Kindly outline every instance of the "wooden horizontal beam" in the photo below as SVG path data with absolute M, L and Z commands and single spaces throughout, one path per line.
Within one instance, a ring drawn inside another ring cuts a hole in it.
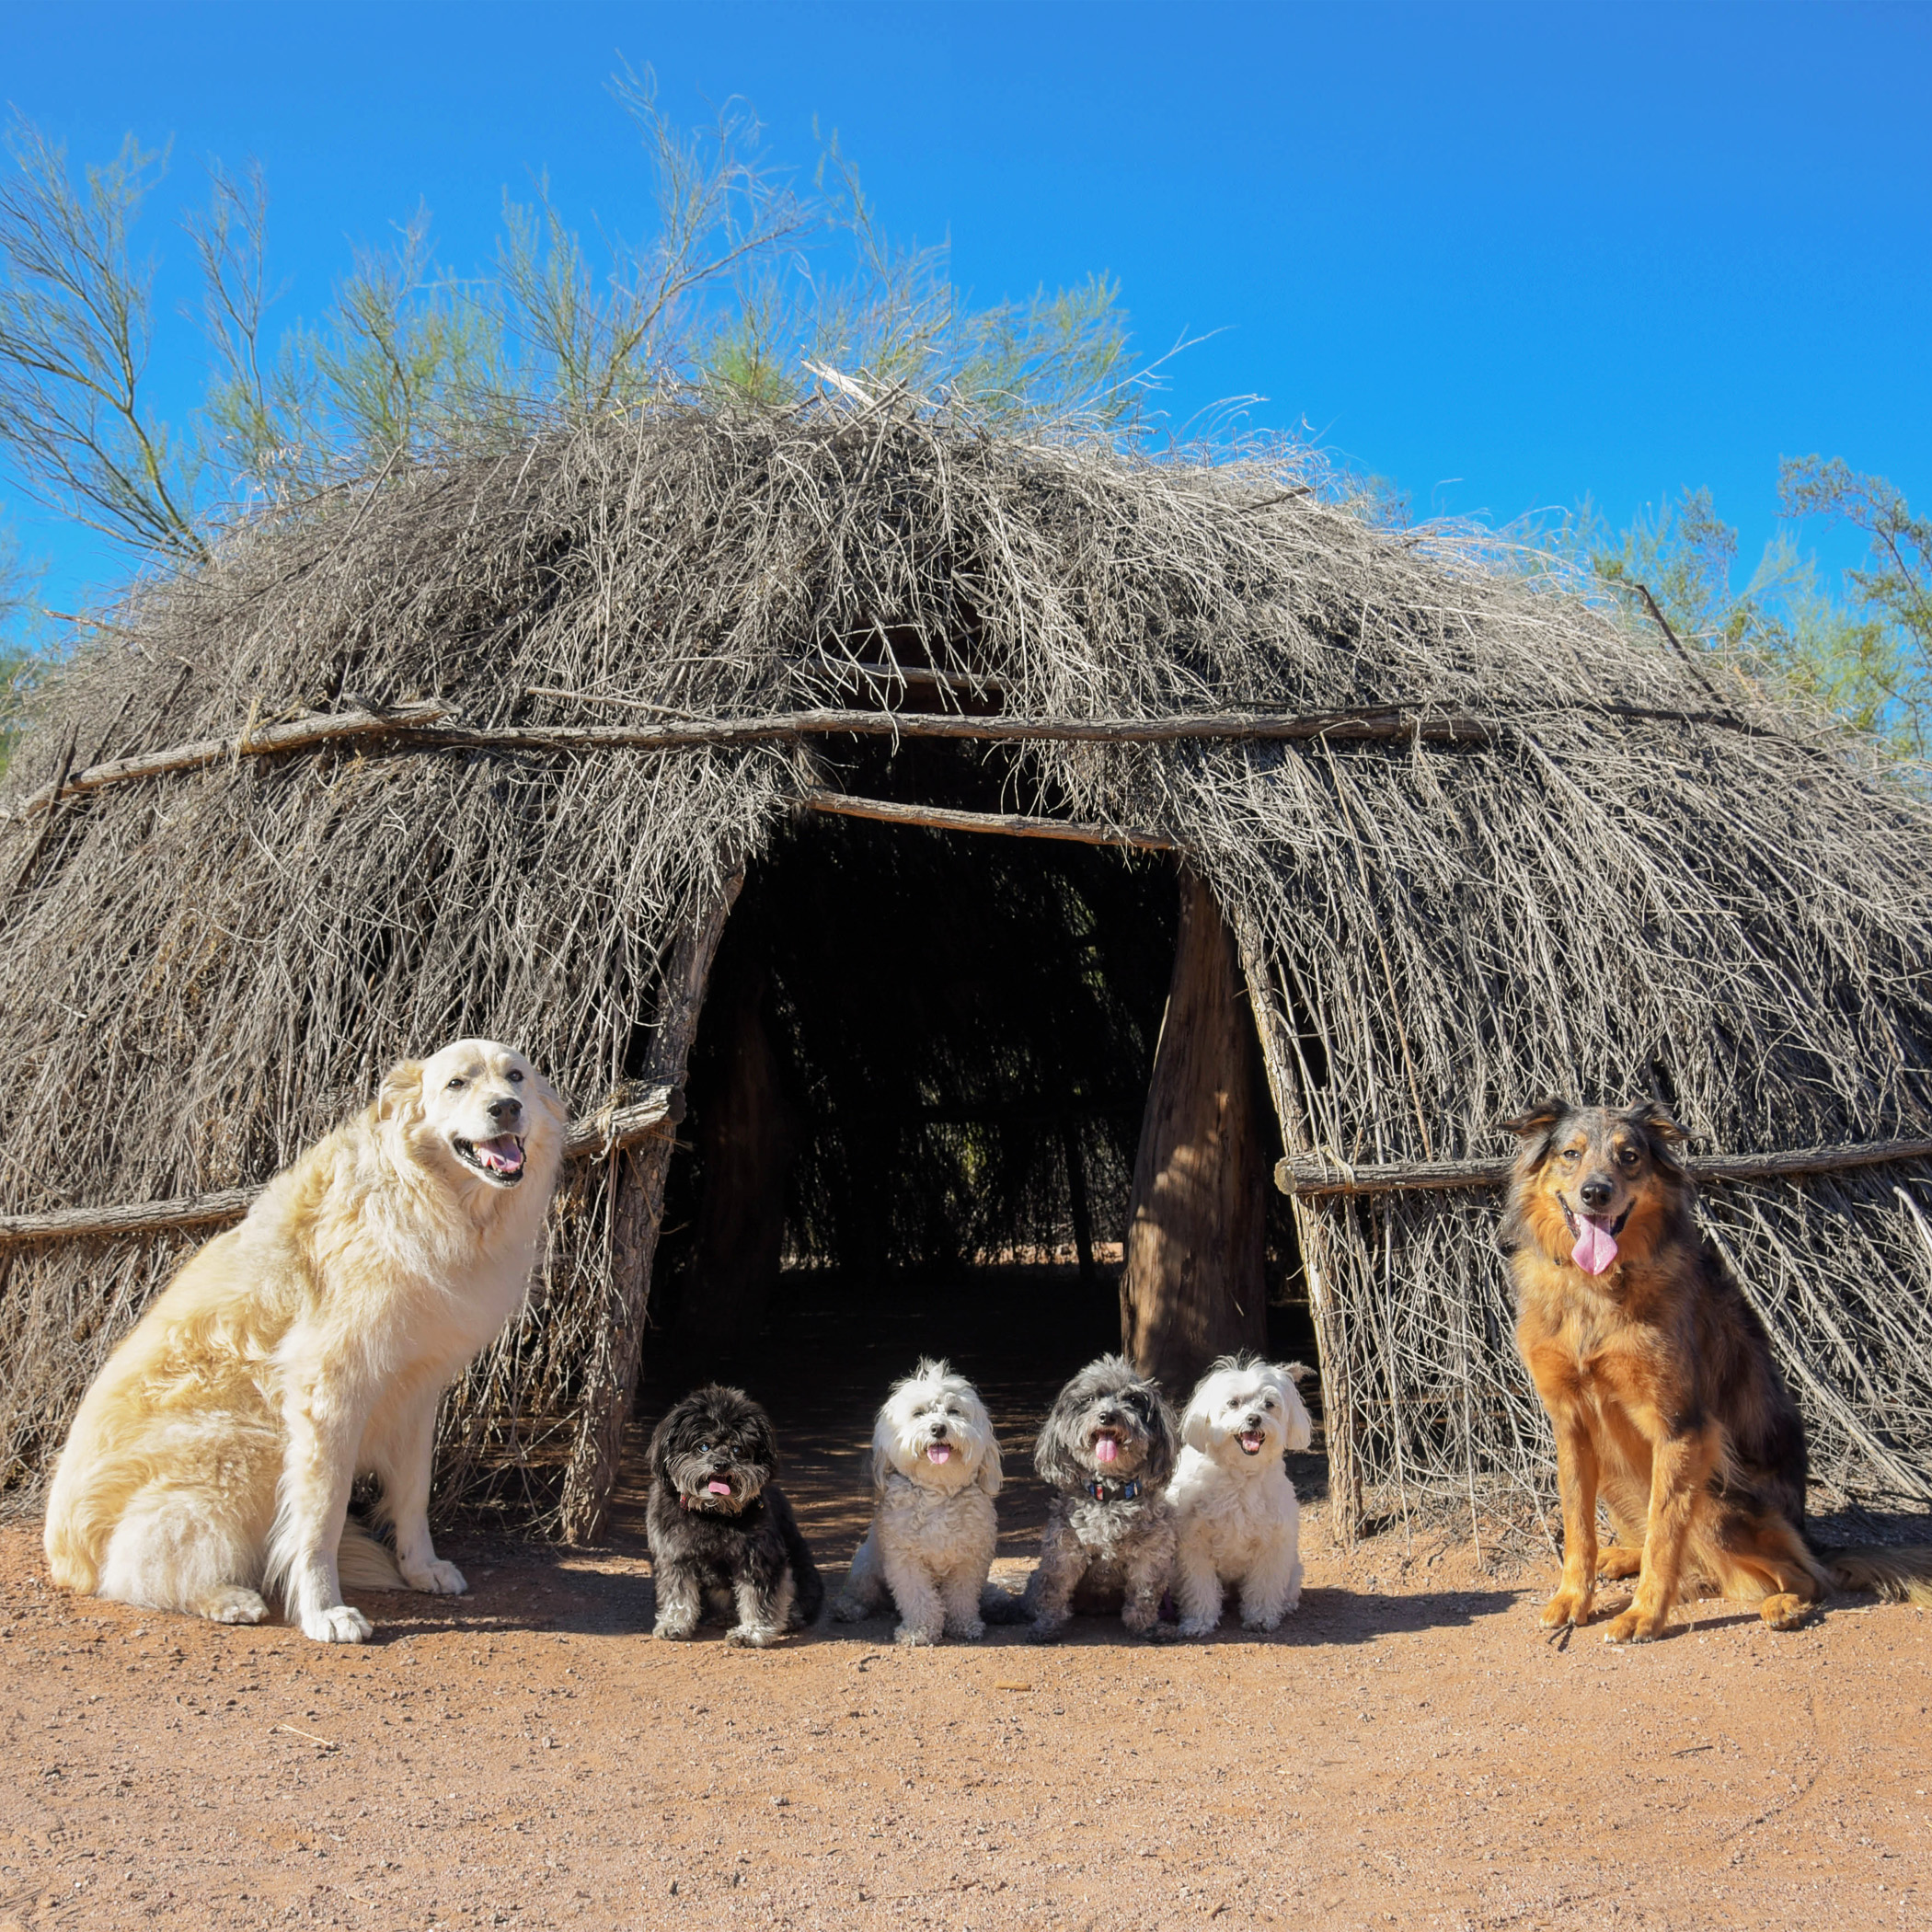
M 1466 1160 L 1426 1163 L 1348 1164 L 1314 1156 L 1288 1156 L 1275 1166 L 1275 1181 L 1280 1191 L 1295 1197 L 1359 1196 L 1395 1192 L 1487 1189 L 1506 1185 L 1512 1166 L 1509 1160 Z M 1697 1181 L 1709 1184 L 1745 1183 L 1765 1179 L 1834 1172 L 1883 1163 L 1932 1158 L 1932 1138 L 1907 1138 L 1774 1152 L 1691 1157 L 1685 1163 Z
M 68 776 L 59 790 L 63 798 L 85 795 L 112 785 L 237 760 L 310 750 L 345 740 L 381 737 L 422 749 L 548 753 L 648 752 L 788 741 L 817 736 L 857 735 L 987 742 L 1150 744 L 1189 742 L 1390 742 L 1476 745 L 1497 742 L 1531 713 L 1491 719 L 1398 707 L 1377 707 L 1293 715 L 1236 712 L 1140 718 L 982 717 L 826 707 L 745 719 L 675 719 L 638 724 L 469 727 L 447 721 L 447 708 L 438 703 L 318 715 L 98 764 Z M 1624 720 L 1708 724 L 1759 736 L 1772 735 L 1732 716 L 1611 704 L 1593 707 L 1594 715 Z M 0 822 L 15 823 L 45 810 L 55 799 L 51 783 L 20 800 Z
M 261 727 L 233 737 L 195 741 L 165 750 L 108 761 L 68 775 L 57 789 L 62 799 L 81 796 L 114 784 L 202 767 L 242 756 L 255 757 L 307 749 L 349 739 L 409 731 L 413 727 L 448 716 L 446 706 L 425 702 L 378 711 L 365 709 L 316 715 L 278 725 Z M 21 800 L 7 816 L 17 822 L 47 809 L 54 802 L 56 787 L 50 783 Z
M 815 736 L 858 735 L 978 741 L 1153 743 L 1190 741 L 1420 740 L 1455 742 L 1486 742 L 1494 730 L 1478 719 L 1394 711 L 1348 711 L 1295 716 L 1233 713 L 1133 718 L 972 717 L 827 707 L 745 719 L 681 719 L 637 724 L 473 727 L 446 722 L 446 707 L 414 703 L 389 709 L 323 714 L 95 765 L 68 776 L 60 791 L 67 799 L 119 784 L 236 760 L 281 754 L 357 738 L 382 737 L 430 750 L 589 753 L 617 751 L 647 752 L 788 741 Z M 45 810 L 54 799 L 51 783 L 26 797 L 6 816 L 16 822 Z
M 1030 838 L 1052 839 L 1147 850 L 1176 850 L 1176 843 L 1154 832 L 1121 831 L 1100 824 L 1038 816 L 993 813 L 902 804 L 810 788 L 795 795 L 798 804 L 813 811 L 914 827 Z
M 0 1216 L 0 1247 L 34 1241 L 113 1236 L 227 1224 L 241 1220 L 262 1189 L 251 1186 L 164 1201 L 69 1209 L 39 1214 Z M 566 1134 L 565 1159 L 595 1158 L 635 1145 L 654 1134 L 673 1129 L 685 1115 L 684 1097 L 681 1087 L 651 1087 L 573 1125 Z

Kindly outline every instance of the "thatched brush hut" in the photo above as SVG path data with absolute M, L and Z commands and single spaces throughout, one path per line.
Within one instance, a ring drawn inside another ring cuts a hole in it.
M 391 478 L 256 524 L 197 571 L 143 590 L 53 689 L 14 763 L 1 846 L 0 1036 L 8 1099 L 0 1125 L 0 1472 L 24 1504 L 93 1368 L 186 1251 L 406 1053 L 462 1032 L 513 1039 L 553 1071 L 583 1123 L 530 1312 L 450 1398 L 445 1493 L 498 1500 L 578 1537 L 599 1528 L 644 1343 L 666 1187 L 688 1193 L 679 1320 L 719 1337 L 757 1318 L 788 1256 L 883 1268 L 1068 1237 L 1086 1260 L 1126 1223 L 1121 1326 L 1135 1354 L 1179 1385 L 1215 1349 L 1263 1336 L 1264 1300 L 1304 1299 L 1317 1336 L 1337 1516 L 1542 1483 L 1545 1424 L 1513 1357 L 1495 1196 L 1500 1119 L 1543 1093 L 1669 1098 L 1707 1161 L 1706 1214 L 1768 1323 L 1811 1421 L 1819 1473 L 1849 1495 L 1931 1497 L 1932 1205 L 1932 822 L 1923 799 L 1861 763 L 1856 745 L 1673 648 L 1443 540 L 1374 528 L 1288 464 L 1190 466 L 1018 442 L 886 408 L 749 416 L 669 412 Z

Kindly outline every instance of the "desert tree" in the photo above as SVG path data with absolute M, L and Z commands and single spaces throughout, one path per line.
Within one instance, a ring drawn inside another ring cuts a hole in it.
M 144 150 L 131 134 L 111 162 L 86 167 L 77 184 L 69 173 L 63 149 L 17 116 L 6 139 L 6 169 L 0 180 L 0 448 L 23 488 L 40 500 L 139 549 L 180 560 L 197 560 L 206 550 L 195 506 L 201 458 L 194 436 L 178 433 L 153 411 L 143 383 L 154 344 L 154 260 L 132 254 L 132 232 L 143 203 L 166 167 L 167 152 Z

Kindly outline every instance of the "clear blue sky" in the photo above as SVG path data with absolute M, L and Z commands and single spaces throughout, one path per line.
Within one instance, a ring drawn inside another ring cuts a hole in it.
M 126 131 L 175 143 L 176 168 L 151 217 L 152 240 L 180 260 L 172 204 L 200 198 L 199 156 L 260 160 L 272 192 L 271 243 L 292 316 L 318 311 L 351 247 L 428 202 L 450 268 L 479 266 L 489 255 L 503 193 L 545 169 L 570 212 L 637 231 L 641 182 L 631 130 L 604 91 L 617 58 L 655 68 L 664 103 L 694 121 L 732 93 L 756 104 L 775 154 L 811 165 L 813 118 L 837 132 L 895 236 L 952 242 L 955 279 L 983 300 L 1074 282 L 1098 269 L 1119 277 L 1142 351 L 1219 329 L 1174 364 L 1167 406 L 1176 417 L 1251 392 L 1261 424 L 1308 423 L 1326 447 L 1407 489 L 1417 509 L 1506 518 L 1591 496 L 1619 524 L 1660 496 L 1708 482 L 1752 559 L 1772 531 L 1779 454 L 1838 454 L 1932 507 L 1932 7 L 1799 6 L 1253 6 L 1191 4 L 600 5 L 99 4 L 13 0 L 0 13 L 0 95 L 85 158 L 106 156 Z M 12 499 L 7 506 L 28 548 L 53 558 L 49 600 L 76 599 L 114 572 L 114 555 Z M 185 324 L 166 354 L 197 353 Z

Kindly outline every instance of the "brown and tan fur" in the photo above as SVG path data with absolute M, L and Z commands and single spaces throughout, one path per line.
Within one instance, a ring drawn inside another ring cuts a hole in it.
M 1556 1432 L 1564 1535 L 1563 1575 L 1541 1618 L 1551 1628 L 1589 1621 L 1598 1579 L 1636 1579 L 1634 1597 L 1604 1630 L 1611 1643 L 1650 1640 L 1664 1634 L 1671 1607 L 1696 1582 L 1733 1600 L 1756 1603 L 1767 1626 L 1791 1627 L 1832 1589 L 1862 1588 L 1932 1604 L 1932 1550 L 1819 1551 L 1806 1535 L 1807 1450 L 1802 1419 L 1777 1368 L 1765 1328 L 1693 1215 L 1694 1187 L 1678 1156 L 1684 1133 L 1662 1107 L 1648 1102 L 1619 1112 L 1549 1100 L 1507 1126 L 1521 1138 L 1503 1231 L 1518 1293 L 1518 1345 Z M 1594 1277 L 1570 1259 L 1586 1202 L 1615 1228 L 1617 1256 Z M 1601 1501 L 1616 1533 L 1614 1546 L 1599 1550 L 1596 1517 Z

